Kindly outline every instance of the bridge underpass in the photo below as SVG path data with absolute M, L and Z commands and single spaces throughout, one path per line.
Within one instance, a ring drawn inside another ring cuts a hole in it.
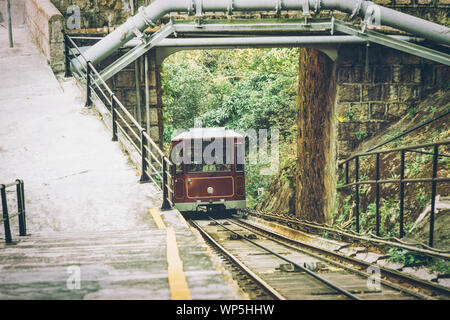
M 363 56 L 364 78 L 391 77 L 378 74 L 384 66 L 377 66 L 381 63 L 372 57 L 386 51 L 386 57 L 397 51 L 399 55 L 419 57 L 427 63 L 445 66 L 450 66 L 450 57 L 446 46 L 417 36 L 390 28 L 362 23 L 359 27 L 335 18 L 327 19 L 314 19 L 307 17 L 303 19 L 266 19 L 263 23 L 245 19 L 228 21 L 200 19 L 196 18 L 188 21 L 171 19 L 161 27 L 152 28 L 152 33 L 140 32 L 130 26 L 137 38 L 128 41 L 122 40 L 120 53 L 115 52 L 99 64 L 99 76 L 112 87 L 121 77 L 121 69 L 136 75 L 136 88 L 144 84 L 145 94 L 136 89 L 136 101 L 141 101 L 146 106 L 134 105 L 135 113 L 154 141 L 160 143 L 163 131 L 162 116 L 162 93 L 160 79 L 161 66 L 166 56 L 182 50 L 295 47 L 314 49 L 300 51 L 306 60 L 298 62 L 306 83 L 311 83 L 310 88 L 305 88 L 299 93 L 300 101 L 299 130 L 302 142 L 298 147 L 299 168 L 311 168 L 308 174 L 300 174 L 297 184 L 296 214 L 301 217 L 328 223 L 335 208 L 336 193 L 333 187 L 336 183 L 336 169 L 333 164 L 336 157 L 342 157 L 334 142 L 341 130 L 336 114 L 340 113 L 341 88 L 335 82 L 342 66 L 342 58 L 345 48 L 356 48 Z M 77 54 L 78 49 L 87 56 L 103 43 L 108 43 L 108 36 L 96 44 L 70 50 L 72 56 Z M 141 84 L 136 72 L 137 66 L 142 64 L 141 59 L 151 68 L 143 68 L 152 83 Z M 83 59 L 73 60 L 71 67 L 76 69 L 78 64 L 83 65 Z M 330 89 L 323 101 L 313 98 Z M 375 88 L 366 91 L 377 90 L 379 79 L 368 85 Z M 79 35 L 80 30 L 73 34 L 74 40 L 84 40 Z M 380 96 L 371 99 L 376 103 L 386 98 Z M 302 185 L 313 185 L 316 190 L 304 189 Z M 313 157 L 301 157 L 302 154 L 316 155 Z M 121 97 L 126 98 L 126 94 L 121 93 Z M 317 158 L 321 164 L 317 167 Z M 321 124 L 326 123 L 325 130 Z M 127 101 L 126 105 L 134 104 Z M 101 55 L 107 55 L 104 51 Z

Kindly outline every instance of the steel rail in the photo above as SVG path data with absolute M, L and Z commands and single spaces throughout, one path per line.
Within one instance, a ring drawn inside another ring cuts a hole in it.
M 304 272 L 318 280 L 323 283 L 327 286 L 346 296 L 351 299 L 356 300 L 362 300 L 356 296 L 344 289 L 336 285 L 312 271 L 292 261 L 269 249 L 242 235 L 235 231 L 228 228 L 211 217 L 208 217 L 212 220 L 225 229 L 237 235 L 241 238 L 266 251 L 298 268 Z
M 242 270 L 246 273 L 257 283 L 273 297 L 279 300 L 287 300 L 284 296 L 279 293 L 266 282 L 255 273 L 246 266 L 237 258 L 231 253 L 227 250 L 209 235 L 199 224 L 192 220 L 190 221 L 204 237 L 223 253 L 234 263 Z
M 139 135 L 138 135 L 135 131 L 125 119 L 121 114 L 120 112 L 117 112 L 117 115 L 122 121 L 125 125 L 133 134 L 135 138 L 136 138 L 138 142 L 141 142 L 140 139 Z
M 361 260 L 343 255 L 330 250 L 307 244 L 298 240 L 292 239 L 280 234 L 262 227 L 254 225 L 250 223 L 239 220 L 235 224 L 248 229 L 254 232 L 258 233 L 293 249 L 334 265 L 344 268 L 350 272 L 358 274 L 365 277 L 370 277 L 370 274 L 349 266 L 344 263 L 325 257 L 328 256 L 342 260 L 351 265 L 358 265 L 367 268 L 373 264 Z M 388 269 L 382 266 L 377 266 L 378 268 L 393 278 L 411 282 L 426 287 L 427 289 L 441 292 L 448 297 L 450 292 L 448 288 L 438 285 L 431 284 L 421 279 L 415 278 L 408 275 L 404 275 L 397 271 Z M 385 279 L 380 279 L 380 283 L 393 289 L 421 299 L 433 300 L 435 298 L 410 289 Z M 307 249 L 303 249 L 299 246 L 309 248 Z M 317 254 L 311 251 L 311 250 L 319 252 Z M 295 245 L 288 244 L 290 243 Z
M 149 172 L 148 170 L 144 171 L 146 172 L 148 176 L 152 181 L 159 191 L 161 192 L 163 191 L 161 187 L 160 187 L 158 182 L 151 176 L 156 173 L 154 172 Z
M 446 116 L 450 114 L 450 110 L 436 117 L 426 121 L 400 134 L 369 149 L 365 152 L 369 152 L 379 148 L 382 146 L 386 145 L 386 144 L 398 139 L 408 134 L 425 126 Z
M 150 167 L 154 170 L 153 173 L 155 174 L 161 179 L 163 179 L 163 177 L 156 168 L 152 165 L 151 161 L 150 161 L 147 159 L 145 159 L 145 160 L 149 166 L 152 166 Z
M 144 147 L 151 156 L 156 163 L 158 163 L 158 164 L 162 169 L 163 165 L 150 149 L 146 144 Z
M 118 121 L 116 121 L 117 127 L 120 131 L 127 139 L 132 145 L 137 150 L 135 150 L 139 155 L 140 153 L 140 149 L 134 142 L 131 138 L 126 132 L 124 128 L 122 127 Z

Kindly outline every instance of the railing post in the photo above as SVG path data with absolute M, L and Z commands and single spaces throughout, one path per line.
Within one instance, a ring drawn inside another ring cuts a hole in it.
M 400 222 L 399 231 L 399 236 L 401 239 L 404 235 L 404 227 L 403 229 L 404 221 L 404 185 L 405 183 L 403 181 L 404 177 L 405 161 L 405 152 L 403 149 L 401 152 L 400 173 L 400 195 L 399 193 L 400 201 L 400 219 L 399 224 Z
M 434 228 L 435 212 L 435 208 L 436 186 L 437 169 L 438 165 L 438 155 L 439 157 L 438 150 L 439 146 L 435 144 L 434 148 L 433 161 L 432 186 L 431 191 L 432 192 L 431 199 L 430 223 L 429 232 L 429 246 L 433 248 L 434 236 Z
M 16 183 L 17 204 L 18 209 L 19 235 L 21 236 L 25 236 L 26 234 L 25 214 L 24 205 L 23 183 L 23 182 L 17 178 Z
M 112 141 L 116 141 L 118 140 L 117 135 L 117 111 L 115 98 L 116 98 L 115 94 L 113 93 L 111 96 L 111 108 L 112 126 Z
M 24 183 L 22 179 L 21 181 L 21 187 L 22 205 L 22 211 L 23 223 L 24 235 L 26 235 L 27 228 L 26 225 L 26 209 L 25 198 L 24 187 Z
M 375 188 L 376 194 L 376 236 L 380 236 L 380 187 L 378 181 L 380 178 L 380 155 L 378 152 L 376 155 L 376 190 Z
M 13 42 L 12 25 L 11 8 L 10 0 L 7 0 L 7 13 L 8 25 L 9 43 L 9 47 L 12 48 L 14 47 Z
M 91 68 L 90 61 L 87 61 L 86 68 L 87 68 L 86 73 L 86 100 L 85 107 L 88 107 L 92 105 L 91 94 Z
M 167 210 L 171 208 L 171 206 L 168 200 L 169 194 L 167 185 L 168 183 L 168 177 L 167 173 L 168 167 L 167 162 L 167 158 L 164 156 L 162 160 L 163 162 L 163 199 L 162 208 L 163 210 Z
M 71 77 L 72 75 L 72 73 L 70 67 L 70 57 L 69 46 L 68 35 L 65 31 L 64 28 L 62 31 L 64 39 L 65 57 L 65 77 Z
M 147 164 L 146 160 L 147 156 L 147 149 L 145 148 L 147 144 L 147 139 L 145 134 L 145 129 L 142 129 L 140 133 L 141 139 L 141 174 L 140 183 L 145 183 L 149 181 L 149 177 L 146 171 L 147 169 Z
M 359 183 L 358 185 L 359 179 L 359 156 L 356 156 L 355 159 L 355 193 L 355 212 L 356 222 L 355 220 L 356 226 L 356 232 L 359 233 L 359 201 Z
M 6 188 L 4 184 L 0 185 L 0 190 L 3 213 L 3 221 L 5 232 L 5 242 L 7 243 L 11 243 L 12 241 L 11 232 L 10 228 L 8 211 L 6 193 Z

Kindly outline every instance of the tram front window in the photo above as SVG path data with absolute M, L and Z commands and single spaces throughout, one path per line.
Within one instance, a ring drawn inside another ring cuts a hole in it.
M 191 143 L 190 149 L 188 143 L 187 147 L 187 155 L 191 162 L 186 164 L 186 169 L 188 173 L 217 172 L 228 172 L 232 170 L 232 164 L 227 163 L 226 144 L 222 141 L 213 139 L 212 141 L 202 141 L 202 143 Z

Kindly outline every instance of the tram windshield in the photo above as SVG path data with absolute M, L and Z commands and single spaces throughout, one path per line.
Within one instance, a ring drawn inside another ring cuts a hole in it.
M 215 172 L 228 172 L 232 170 L 233 156 L 233 139 L 214 138 L 210 140 L 186 140 L 185 150 L 187 150 L 186 165 L 186 169 L 188 173 Z

